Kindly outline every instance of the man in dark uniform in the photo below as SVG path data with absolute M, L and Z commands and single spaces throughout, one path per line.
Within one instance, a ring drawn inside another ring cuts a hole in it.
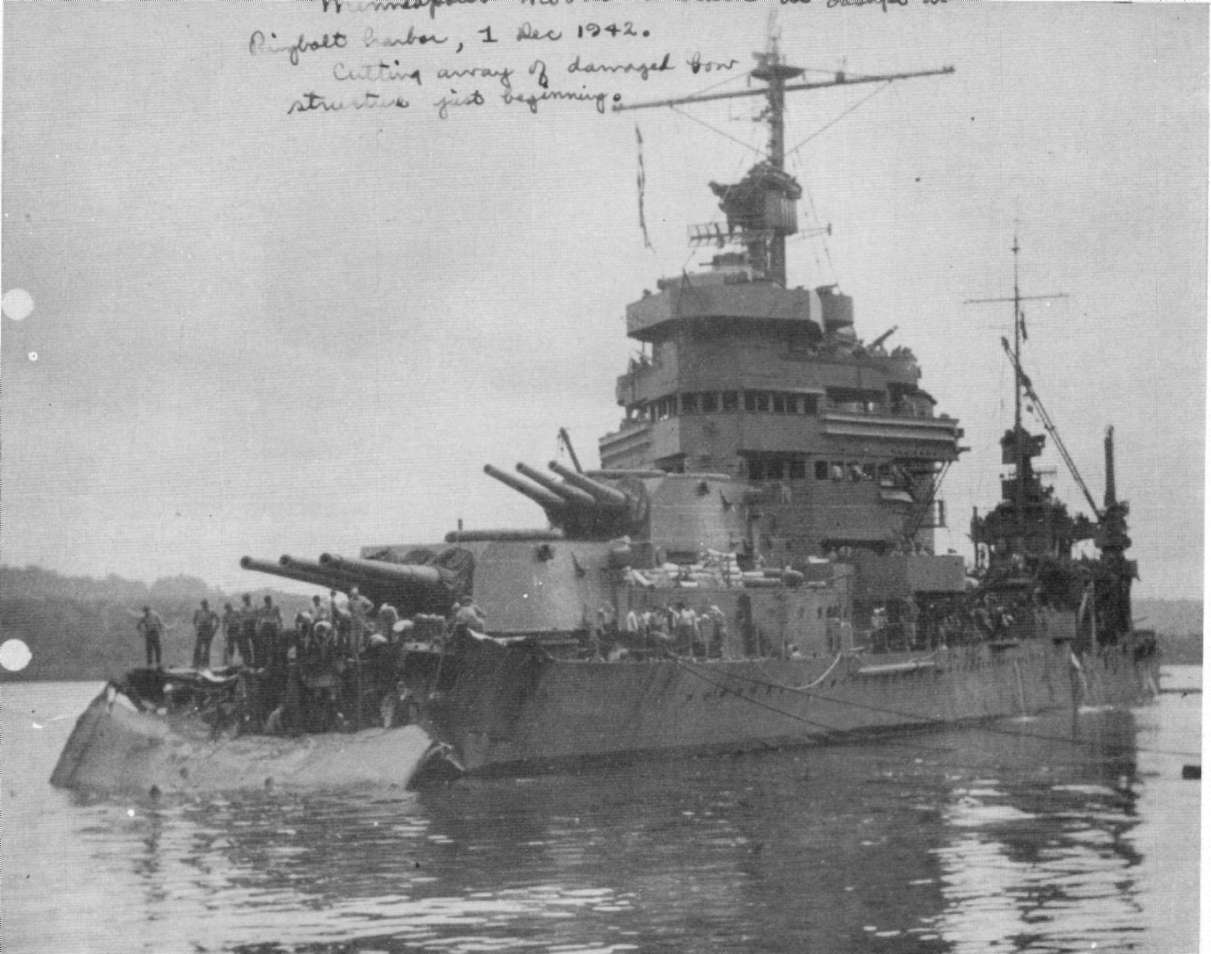
M 232 665 L 240 636 L 241 620 L 240 614 L 233 608 L 231 603 L 225 603 L 222 619 L 222 624 L 225 640 L 223 661 L 225 665 Z
M 146 664 L 148 668 L 162 668 L 162 643 L 161 639 L 164 628 L 164 623 L 160 616 L 148 606 L 144 606 L 137 627 L 137 632 L 145 639 Z
M 257 666 L 263 667 L 269 663 L 270 659 L 275 653 L 278 641 L 283 625 L 283 619 L 280 607 L 276 606 L 269 595 L 264 595 L 264 605 L 259 609 L 256 642 L 254 646 L 254 654 Z
M 366 648 L 365 644 L 369 631 L 369 615 L 374 605 L 370 600 L 360 594 L 358 587 L 352 586 L 348 593 L 348 609 L 351 626 L 351 637 L 354 654 L 359 654 Z
M 257 609 L 252 603 L 250 594 L 242 594 L 242 604 L 239 610 L 240 622 L 240 633 L 237 645 L 240 653 L 242 664 L 246 666 L 253 666 L 258 663 L 253 654 L 253 648 L 256 635 L 258 619 Z
M 219 623 L 219 615 L 209 608 L 208 601 L 203 599 L 198 610 L 193 614 L 193 623 L 196 635 L 193 665 L 195 669 L 209 669 L 211 644 Z

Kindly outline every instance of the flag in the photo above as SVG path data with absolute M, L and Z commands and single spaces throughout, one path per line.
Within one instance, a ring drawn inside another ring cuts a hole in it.
M 1021 337 L 1023 341 L 1028 340 L 1027 330 L 1026 326 L 1024 310 L 1019 310 L 1019 325 Z
M 644 203 L 646 180 L 643 152 L 643 141 L 641 131 L 636 123 L 635 129 L 638 149 L 638 162 L 637 177 L 639 222 L 643 235 L 645 248 L 652 249 L 646 225 L 644 207 Z

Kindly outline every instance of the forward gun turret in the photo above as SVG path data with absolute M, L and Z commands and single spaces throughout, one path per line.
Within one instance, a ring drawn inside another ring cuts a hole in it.
M 264 573 L 313 585 L 319 587 L 344 590 L 351 584 L 346 580 L 338 580 L 325 574 L 296 566 L 292 563 L 276 563 L 245 556 L 240 559 L 240 568 Z M 289 560 L 284 556 L 282 560 Z
M 435 594 L 439 592 L 447 597 L 451 596 L 450 585 L 453 575 L 436 566 L 392 563 L 383 561 L 344 557 L 328 553 L 322 553 L 319 561 L 321 566 L 356 579 L 368 581 L 378 581 L 401 587 L 413 587 Z

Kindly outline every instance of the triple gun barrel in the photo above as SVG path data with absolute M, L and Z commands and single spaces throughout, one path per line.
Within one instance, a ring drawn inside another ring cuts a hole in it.
M 485 473 L 514 490 L 532 499 L 544 509 L 553 523 L 558 525 L 579 527 L 594 526 L 613 531 L 627 521 L 635 508 L 635 501 L 631 494 L 615 488 L 551 461 L 547 466 L 563 480 L 556 480 L 523 463 L 517 463 L 516 469 L 527 481 L 487 464 L 483 467 Z
M 273 575 L 324 588 L 347 592 L 355 586 L 377 602 L 387 598 L 396 599 L 411 595 L 430 601 L 449 602 L 454 595 L 451 574 L 436 566 L 395 563 L 344 557 L 324 552 L 317 562 L 282 555 L 277 563 L 245 556 L 239 561 L 242 568 Z

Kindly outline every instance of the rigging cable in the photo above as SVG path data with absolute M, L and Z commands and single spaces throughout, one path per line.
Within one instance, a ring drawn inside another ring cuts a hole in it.
M 764 151 L 757 147 L 751 145 L 728 133 L 721 130 L 683 110 L 674 105 L 669 105 L 669 108 L 681 115 L 703 126 L 721 136 L 730 140 L 759 155 L 764 156 Z
M 742 141 L 698 118 L 680 109 L 675 104 L 668 107 L 683 116 L 732 141 L 751 151 L 764 155 L 762 150 Z M 748 78 L 746 73 L 727 77 L 716 83 L 697 91 L 694 96 L 703 95 L 729 83 Z
M 792 155 L 802 147 L 829 129 L 843 118 L 892 85 L 892 81 L 889 80 L 878 86 L 870 93 L 862 98 L 817 130 L 788 150 L 786 156 Z
M 820 243 L 823 248 L 828 266 L 828 274 L 833 280 L 833 284 L 839 287 L 840 281 L 836 268 L 831 257 L 830 246 L 826 236 L 822 236 Z M 812 220 L 816 224 L 816 228 L 821 226 L 821 221 L 815 206 L 813 196 L 810 188 L 807 184 L 803 184 L 804 193 L 807 198 Z M 798 167 L 797 158 L 795 162 Z M 808 179 L 804 176 L 804 180 Z
M 723 694 L 731 693 L 741 700 L 796 721 L 833 733 L 842 732 L 837 727 L 818 722 L 796 713 L 747 697 L 739 690 L 711 679 L 686 662 L 683 658 L 677 656 L 676 661 L 679 666 L 700 680 L 721 690 Z M 926 751 L 941 752 L 950 751 L 946 748 L 907 742 L 900 740 L 895 744 L 901 744 L 907 747 Z M 745 680 L 772 688 L 784 688 L 774 684 L 752 679 Z

